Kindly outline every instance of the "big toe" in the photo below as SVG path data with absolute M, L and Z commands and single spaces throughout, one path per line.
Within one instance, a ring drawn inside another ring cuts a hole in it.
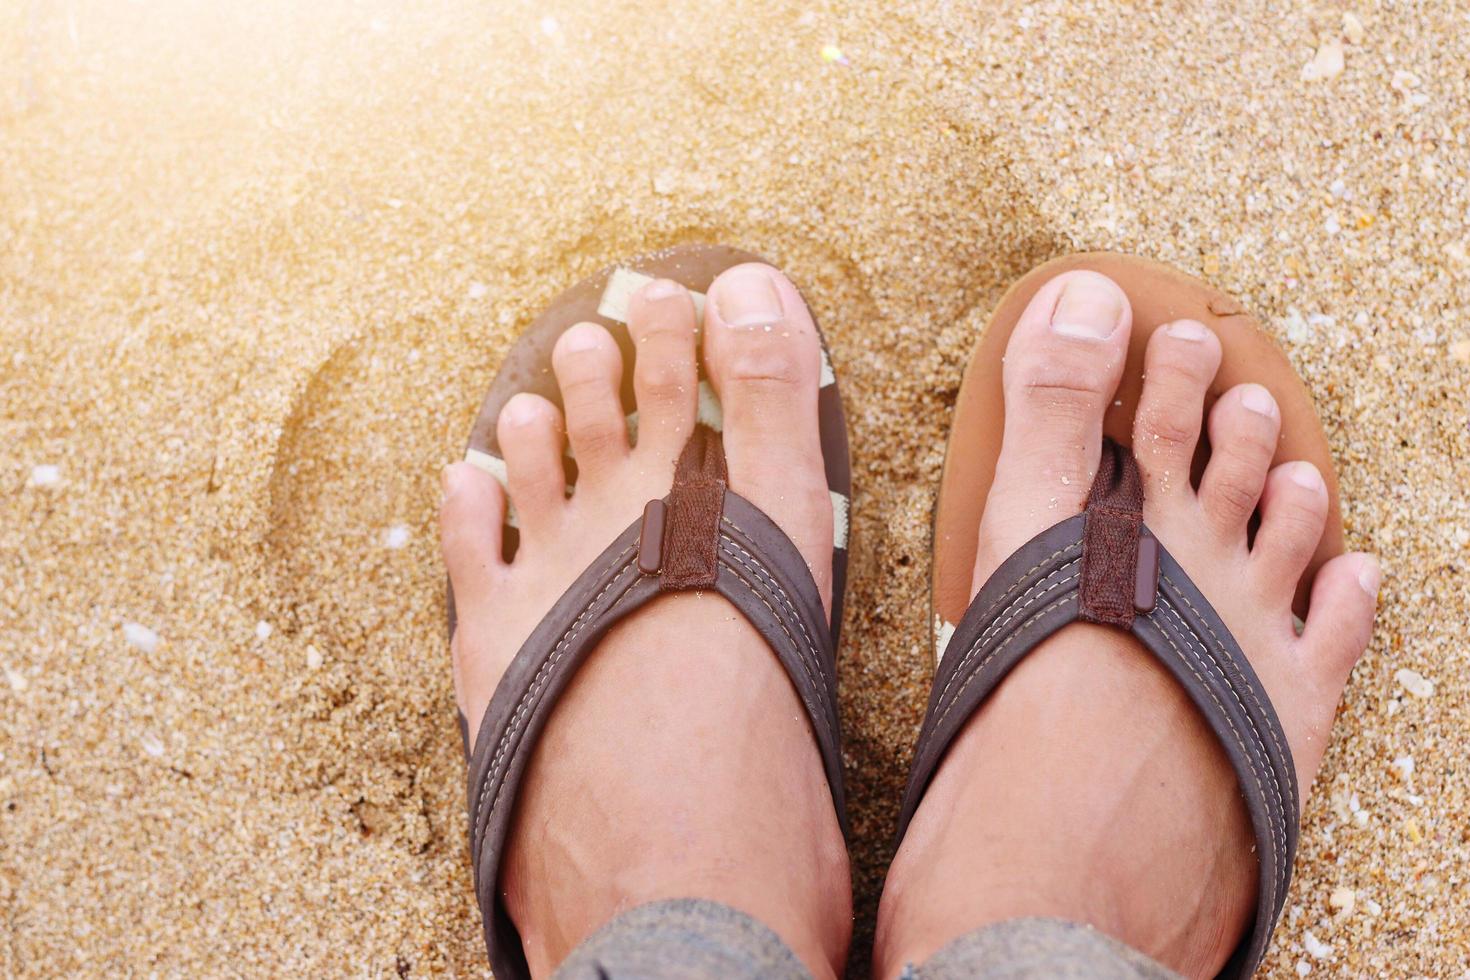
M 973 589 L 977 590 L 1003 559 L 1036 534 L 1079 511 L 1084 503 L 1100 457 L 1104 413 L 1117 388 L 1126 359 L 1131 323 L 1131 309 L 1123 290 L 1104 275 L 1088 271 L 1074 271 L 1056 277 L 1041 288 L 1022 315 L 1008 343 L 1003 373 L 1005 414 L 1003 442 L 982 522 Z
M 822 347 L 812 316 L 794 285 L 777 270 L 761 264 L 744 264 L 724 271 L 711 286 L 705 315 L 704 354 L 708 374 L 723 409 L 723 437 L 732 488 L 765 512 L 792 539 L 812 571 L 824 604 L 830 609 L 831 555 L 833 536 L 832 502 L 826 484 L 818 414 L 818 395 L 823 373 Z

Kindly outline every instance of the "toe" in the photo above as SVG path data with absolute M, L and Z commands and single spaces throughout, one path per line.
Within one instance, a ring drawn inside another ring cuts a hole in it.
M 1150 498 L 1156 501 L 1191 495 L 1190 468 L 1203 420 L 1204 398 L 1220 364 L 1221 350 L 1218 338 L 1204 324 L 1193 320 L 1180 320 L 1158 329 L 1150 336 L 1145 358 L 1145 379 L 1134 424 L 1133 448 Z
M 578 465 L 579 482 L 584 474 L 593 479 L 626 456 L 628 450 L 627 425 L 621 402 L 622 359 L 616 342 L 604 328 L 594 323 L 579 323 L 567 329 L 558 339 L 552 354 L 552 364 L 562 396 L 569 442 Z
M 693 429 L 697 405 L 696 329 L 695 308 L 688 290 L 671 280 L 655 280 L 633 297 L 627 325 L 635 346 L 634 383 L 638 413 L 637 444 L 640 451 L 671 459 L 682 449 Z
M 1120 381 L 1131 327 L 1131 310 L 1125 293 L 1107 277 L 1086 270 L 1061 275 L 1042 287 L 1025 310 L 1008 343 L 1003 371 L 1005 412 L 1003 442 L 980 530 L 981 540 L 975 580 L 981 584 L 999 561 L 1041 530 L 1077 513 L 1084 503 L 1099 458 L 1104 413 Z
M 1206 518 L 1220 536 L 1244 538 L 1246 527 L 1260 497 L 1277 444 L 1280 425 L 1280 414 L 1275 400 L 1267 389 L 1257 384 L 1242 384 L 1230 390 L 1217 401 L 1209 417 L 1210 458 L 1201 482 L 1199 497 Z
M 832 536 L 832 506 L 826 485 L 818 416 L 818 396 L 821 374 L 821 347 L 815 325 L 796 288 L 777 270 L 760 264 L 746 264 L 724 271 L 710 287 L 704 342 L 705 362 L 723 410 L 723 436 L 732 487 L 767 513 L 795 543 L 811 567 L 824 601 L 829 603 Z
M 1379 564 L 1373 556 L 1362 553 L 1349 553 L 1335 558 L 1323 565 L 1314 579 L 1308 615 L 1300 644 L 1311 665 L 1321 672 L 1319 676 L 1324 684 L 1340 690 L 1353 666 L 1365 651 L 1370 640 L 1382 575 Z M 1337 689 L 1330 703 L 1335 704 Z
M 465 462 L 446 466 L 443 472 L 443 498 L 440 517 L 441 546 L 460 620 L 451 641 L 452 672 L 459 708 L 471 721 L 472 732 L 478 726 L 479 714 L 493 689 L 501 666 L 481 656 L 483 627 L 474 614 L 490 606 L 498 577 L 506 569 L 501 558 L 501 529 L 505 516 L 505 492 L 495 477 Z
M 562 420 L 556 407 L 544 398 L 530 393 L 519 393 L 506 402 L 497 418 L 497 436 L 506 464 L 509 495 L 521 525 L 528 530 L 554 522 L 566 504 L 566 473 L 562 461 L 563 451 Z
M 443 495 L 440 517 L 441 548 L 452 586 L 463 603 L 473 605 L 481 604 L 488 595 L 495 576 L 503 566 L 501 555 L 501 529 L 505 514 L 504 490 L 494 477 L 472 465 L 461 462 L 445 467 L 442 475 Z
M 1254 540 L 1250 558 L 1251 575 L 1257 593 L 1284 616 L 1288 615 L 1297 584 L 1308 565 L 1322 536 L 1328 510 L 1328 497 L 1325 482 L 1316 467 L 1308 461 L 1297 461 L 1276 466 L 1269 474 L 1260 503 L 1261 523 Z

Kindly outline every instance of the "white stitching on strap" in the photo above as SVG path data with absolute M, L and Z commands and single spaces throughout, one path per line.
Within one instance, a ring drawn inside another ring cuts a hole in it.
M 1224 682 L 1241 709 L 1255 737 L 1255 745 L 1264 745 L 1264 743 L 1252 717 L 1245 707 L 1234 685 L 1205 647 L 1202 639 L 1180 613 L 1167 596 L 1163 596 L 1163 605 L 1174 617 L 1192 644 L 1198 642 L 1202 659 L 1208 657 L 1216 672 Z M 1286 833 L 1284 821 L 1289 809 L 1280 790 L 1279 781 L 1274 778 L 1274 768 L 1262 749 L 1260 754 L 1262 771 L 1272 773 L 1273 778 L 1268 780 L 1281 811 L 1282 823 L 1280 829 L 1280 844 L 1284 856 L 1286 843 L 1285 839 Z M 1222 645 L 1221 652 L 1229 656 L 1228 649 Z M 1219 637 L 1211 630 L 1211 634 L 1219 644 Z M 1170 585 L 1177 589 L 1171 581 Z
M 1237 676 L 1249 692 L 1252 703 L 1264 714 L 1265 710 L 1260 701 L 1254 688 L 1236 662 L 1229 645 L 1225 644 L 1213 629 L 1207 618 L 1201 614 L 1175 582 L 1165 576 L 1164 580 L 1179 596 L 1204 625 L 1219 651 L 1229 661 Z M 1285 820 L 1296 818 L 1297 814 L 1289 811 L 1281 791 L 1279 780 L 1274 777 L 1274 770 L 1269 781 L 1281 810 L 1281 854 L 1284 862 L 1286 849 L 1286 835 Z M 1217 670 L 1241 708 L 1258 744 L 1265 744 L 1250 712 L 1246 710 L 1232 681 L 1216 663 Z M 1285 758 L 1291 758 L 1282 749 L 1274 726 L 1267 725 L 1267 731 L 1278 752 Z M 1174 606 L 1166 602 L 1170 609 L 1190 636 L 1197 635 Z M 1262 765 L 1268 770 L 1273 770 L 1270 760 L 1263 758 Z M 1204 645 L 1201 637 L 1201 648 L 1203 652 Z
M 768 583 L 778 596 L 801 630 L 809 651 L 816 655 L 815 644 L 807 630 L 804 621 L 785 591 L 770 573 L 762 564 L 760 571 L 764 574 Z M 727 535 L 724 539 L 752 562 L 760 563 L 756 557 Z
M 1032 604 L 1064 584 L 1068 579 L 1047 583 L 1054 577 L 1076 566 L 1082 560 L 1078 558 L 1066 562 L 1049 572 L 1012 601 L 1011 606 L 1002 619 L 992 622 L 968 648 L 941 690 L 936 704 L 943 701 L 955 679 L 965 668 L 978 649 L 1001 628 Z M 998 611 L 999 601 L 987 612 L 987 617 Z M 1026 572 L 1027 576 L 1046 563 L 1043 563 Z M 1015 604 L 1028 596 L 1027 600 L 1017 608 Z M 1063 552 L 1056 552 L 1048 560 L 1054 559 Z
M 1256 739 L 1255 743 L 1248 743 L 1239 732 L 1212 689 L 1207 685 L 1191 661 L 1174 641 L 1168 630 L 1159 629 L 1165 640 L 1205 688 L 1227 722 L 1239 746 L 1246 756 L 1259 792 L 1264 796 L 1265 789 L 1262 785 L 1263 772 L 1270 773 L 1269 761 L 1264 758 L 1264 750 L 1258 767 L 1257 754 L 1252 747 L 1261 745 L 1260 734 L 1252 729 Z M 1271 824 L 1271 840 L 1276 849 L 1273 853 L 1270 900 L 1266 904 L 1274 909 L 1275 893 L 1278 883 L 1286 847 L 1284 820 L 1272 819 Z M 1166 595 L 1160 597 L 1159 605 L 1172 615 L 1192 647 L 1198 642 L 1197 636 Z M 1268 775 L 1265 780 L 1271 787 L 1284 817 L 1285 806 L 1276 780 Z M 1200 642 L 1199 647 L 1199 661 L 1202 667 L 1209 660 L 1224 680 L 1224 676 Z M 1227 680 L 1227 687 L 1249 722 L 1249 715 L 1234 688 Z
M 483 782 L 471 826 L 472 833 L 478 828 L 479 820 L 490 785 L 498 779 L 502 761 L 512 736 L 519 733 L 529 712 L 531 703 L 549 679 L 549 674 L 564 654 L 567 646 L 587 624 L 589 614 L 611 588 L 623 579 L 632 564 L 628 564 L 614 575 L 576 617 L 536 673 L 531 684 L 518 701 L 516 710 L 502 735 Z M 619 564 L 625 562 L 636 548 L 630 545 L 606 566 L 598 576 L 605 575 Z M 500 786 L 497 786 L 492 808 L 500 797 Z
M 1236 662 L 1230 648 L 1215 632 L 1208 618 L 1196 608 L 1184 591 L 1166 575 L 1163 580 L 1180 595 L 1179 597 L 1197 618 L 1201 621 L 1219 649 L 1229 661 L 1249 693 L 1251 702 L 1265 715 L 1266 710 L 1245 673 Z M 1283 749 L 1274 726 L 1267 726 L 1267 730 L 1278 753 L 1284 759 L 1292 759 L 1291 754 Z
M 973 673 L 969 675 L 956 693 L 955 698 L 944 708 L 939 717 L 935 719 L 934 730 L 940 726 L 952 707 L 960 701 L 971 683 L 980 677 L 995 659 L 1021 632 L 1026 627 L 1049 612 L 1071 601 L 1076 601 L 1076 593 L 1074 589 L 1036 612 L 1000 643 L 997 647 L 981 657 Z M 1074 576 L 1066 581 L 1075 580 L 1079 576 Z
M 778 594 L 783 604 L 801 628 L 808 656 L 800 656 L 801 647 L 781 616 L 758 590 L 752 588 L 751 592 L 766 606 L 796 648 L 808 678 L 816 691 L 823 709 L 830 707 L 825 687 L 814 674 L 819 668 L 818 654 L 800 616 L 785 593 L 767 570 L 759 566 L 759 560 L 728 537 L 724 537 L 724 542 L 744 554 L 753 564 L 749 564 L 725 547 L 721 548 L 734 560 L 751 571 Z M 825 715 L 823 719 L 824 729 L 832 734 Z
M 1068 551 L 1081 548 L 1080 539 L 1069 543 L 1051 554 L 1017 576 L 1013 585 L 994 601 L 981 617 L 986 620 L 990 619 L 1002 605 L 1006 603 L 1015 592 L 1023 587 L 1024 581 L 1029 576 Z M 1045 530 L 1042 534 L 1050 533 Z

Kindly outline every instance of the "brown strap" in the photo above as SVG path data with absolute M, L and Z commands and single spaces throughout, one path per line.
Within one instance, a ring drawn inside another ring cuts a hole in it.
M 1099 468 L 1087 500 L 1083 542 L 1080 596 L 1080 618 L 1091 622 L 1130 629 L 1137 608 L 1151 608 L 1157 573 L 1156 561 L 1139 563 L 1140 535 L 1143 524 L 1143 490 L 1138 468 L 1130 450 L 1105 438 Z M 1154 582 L 1140 582 L 1139 572 L 1149 573 L 1149 564 L 1153 564 Z
M 697 426 L 677 462 L 672 489 L 669 496 L 660 559 L 660 590 L 665 591 L 713 588 L 718 570 L 719 526 L 727 483 L 727 470 L 720 434 L 702 424 Z
M 1150 575 L 1147 601 L 1152 611 L 1135 610 L 1129 634 L 1175 678 L 1208 724 L 1234 770 L 1252 826 L 1258 870 L 1256 922 L 1219 976 L 1239 980 L 1250 977 L 1265 953 L 1276 922 L 1287 900 L 1290 872 L 1298 841 L 1299 789 L 1287 739 L 1261 683 L 1226 624 L 1159 541 L 1143 525 L 1137 542 L 1148 549 Z M 1113 518 L 1121 522 L 1140 496 L 1120 458 L 1107 461 L 1089 510 L 1058 523 L 1023 545 L 990 576 L 956 625 L 940 657 L 899 820 L 900 841 L 951 744 L 1017 665 L 1052 637 L 1080 619 L 1084 537 Z M 1107 538 L 1092 542 L 1094 564 L 1106 563 Z M 1128 580 L 1115 572 L 1112 585 L 1122 587 Z M 1124 511 L 1123 519 L 1108 509 Z

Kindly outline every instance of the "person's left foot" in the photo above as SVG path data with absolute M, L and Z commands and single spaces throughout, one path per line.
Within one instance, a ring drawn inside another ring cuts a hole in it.
M 772 927 L 818 977 L 840 970 L 851 928 L 847 854 L 814 738 L 791 682 L 758 632 L 720 595 L 671 592 L 630 615 L 609 632 L 563 693 L 538 744 L 522 788 L 500 882 L 534 973 L 547 974 L 587 935 L 620 911 L 661 898 L 705 898 L 736 907 Z M 565 441 L 561 412 L 546 399 L 523 393 L 507 401 L 496 426 L 521 535 L 514 562 L 500 558 L 505 495 L 491 476 L 463 462 L 446 468 L 441 527 L 459 617 L 452 648 L 456 695 L 474 737 L 500 676 L 542 617 L 603 549 L 639 516 L 646 502 L 669 492 L 675 460 L 693 431 L 697 411 L 696 322 L 691 295 L 676 283 L 662 279 L 645 287 L 631 302 L 629 330 L 638 351 L 632 373 L 640 420 L 632 447 L 618 394 L 624 367 L 614 339 L 596 323 L 577 324 L 562 334 L 551 358 L 565 406 Z M 772 267 L 742 264 L 721 274 L 709 289 L 702 360 L 721 403 L 730 487 L 773 518 L 807 560 L 825 608 L 830 609 L 833 521 L 816 414 L 822 352 L 814 323 L 796 288 Z M 568 439 L 580 471 L 574 495 L 566 497 L 561 457 Z
M 1088 922 L 1185 974 L 1213 976 L 1239 941 L 1255 904 L 1256 857 L 1234 770 L 1181 686 L 1131 635 L 1079 622 L 1063 629 L 1021 661 L 963 728 L 937 771 L 890 870 L 879 914 L 877 964 L 887 977 L 969 930 L 1011 917 L 1048 916 Z M 1308 461 L 1272 466 L 1282 415 L 1267 388 L 1245 383 L 1223 394 L 1208 417 L 1211 456 L 1198 491 L 1190 483 L 1191 462 L 1204 418 L 1204 398 L 1221 360 L 1220 340 L 1202 323 L 1182 319 L 1151 334 L 1132 442 L 1145 487 L 1144 520 L 1225 620 L 1266 688 L 1287 735 L 1303 800 L 1318 768 L 1344 682 L 1369 638 L 1380 572 L 1373 558 L 1360 554 L 1339 556 L 1318 570 L 1304 632 L 1293 629 L 1292 598 L 1323 532 L 1329 502 L 1322 476 Z M 972 596 L 1007 557 L 1041 531 L 1082 509 L 1100 458 L 1104 414 L 1120 381 L 1131 331 L 1131 311 L 1123 291 L 1101 274 L 1066 272 L 1042 287 L 1019 321 L 1006 352 L 1004 441 L 982 520 Z M 1252 541 L 1247 525 L 1259 506 L 1260 526 Z

